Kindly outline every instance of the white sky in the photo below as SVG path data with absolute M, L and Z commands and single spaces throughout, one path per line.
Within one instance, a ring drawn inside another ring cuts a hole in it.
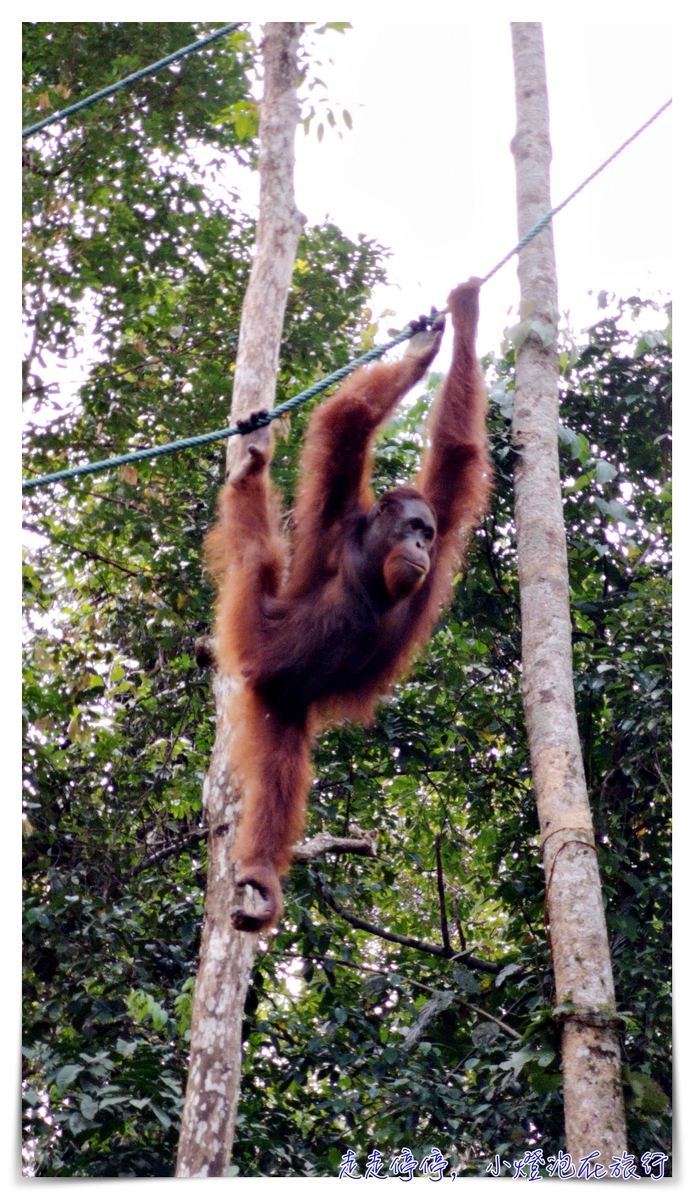
M 374 314 L 395 310 L 383 320 L 377 340 L 433 305 L 443 308 L 450 288 L 471 274 L 484 275 L 517 243 L 514 170 L 509 145 L 515 126 L 514 92 L 509 22 L 492 19 L 485 22 L 356 19 L 344 35 L 331 32 L 313 40 L 326 90 L 315 89 L 312 100 L 325 95 L 335 110 L 349 109 L 354 129 L 329 130 L 319 144 L 315 124 L 307 137 L 300 126 L 296 140 L 296 202 L 312 225 L 329 217 L 352 239 L 362 232 L 393 251 L 387 265 L 390 283 L 374 293 Z M 596 294 L 601 291 L 664 297 L 671 290 L 671 111 L 667 111 L 554 220 L 560 303 L 576 332 L 597 319 Z M 671 26 L 665 22 L 548 22 L 544 26 L 553 151 L 552 202 L 558 204 L 671 96 Z M 517 319 L 518 287 L 514 258 L 485 287 L 482 297 L 478 353 L 499 350 L 503 328 Z M 85 340 L 86 357 L 49 369 L 66 402 L 75 394 L 92 353 L 91 338 Z M 248 213 L 256 212 L 259 177 L 231 162 L 226 181 L 237 188 Z M 450 332 L 433 367 L 445 371 L 450 355 Z
M 392 286 L 375 294 L 375 311 L 397 310 L 383 325 L 401 325 L 433 304 L 443 308 L 450 287 L 471 274 L 484 275 L 517 241 L 514 173 L 509 144 L 515 128 L 514 94 L 509 24 L 505 21 L 377 22 L 361 19 L 344 36 L 328 33 L 315 41 L 329 98 L 352 115 L 354 128 L 340 139 L 329 129 L 320 145 L 315 134 L 297 133 L 296 202 L 313 224 L 329 216 L 353 239 L 360 232 L 379 240 L 394 252 L 388 266 Z M 621 295 L 671 293 L 671 113 L 669 109 L 554 221 L 561 310 L 569 309 L 571 322 L 578 329 L 597 319 L 595 294 L 603 288 Z M 568 194 L 671 96 L 671 27 L 665 23 L 580 23 L 544 22 L 553 150 L 552 193 L 554 205 Z M 510 306 L 516 314 L 518 291 L 515 258 L 485 287 L 481 300 L 479 352 L 498 348 Z M 236 170 L 231 175 L 251 209 L 257 193 L 257 179 Z M 443 370 L 448 353 L 445 346 L 437 366 Z

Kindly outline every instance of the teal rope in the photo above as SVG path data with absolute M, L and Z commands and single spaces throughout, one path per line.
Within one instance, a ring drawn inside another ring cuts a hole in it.
M 21 484 L 23 492 L 60 480 L 103 471 L 113 467 L 159 456 L 247 432 L 250 427 L 245 421 L 242 429 L 238 425 L 155 447 L 141 450 L 110 459 L 66 469 L 25 481 Z M 383 346 L 374 348 L 261 417 L 254 420 L 252 428 L 262 427 L 320 393 L 339 381 L 359 366 L 380 357 L 390 349 L 412 336 L 417 330 L 410 326 L 391 341 Z M 553 217 L 565 207 L 632 142 L 673 103 L 669 100 L 569 195 L 557 206 L 544 215 L 524 236 L 511 251 L 482 278 L 481 285 L 487 282 L 502 266 L 527 245 L 552 221 Z M 429 321 L 442 314 L 432 310 Z
M 242 432 L 238 424 L 231 427 L 132 452 L 113 458 L 65 469 L 46 475 L 23 481 L 22 488 L 24 492 L 61 480 L 99 472 L 118 466 L 152 458 L 234 436 Z M 372 349 L 278 406 L 253 422 L 253 428 L 260 428 L 302 404 L 341 380 L 358 367 L 380 357 L 401 342 L 411 337 L 416 330 L 408 327 L 388 343 Z
M 23 139 L 56 122 L 132 84 L 193 52 L 198 50 L 240 27 L 243 22 L 235 22 L 224 26 L 203 38 L 134 73 L 111 85 L 23 130 L 21 135 Z
M 632 135 L 570 194 L 562 202 L 547 213 L 528 231 L 511 251 L 493 267 L 491 271 L 481 280 L 481 285 L 487 282 L 503 265 L 524 248 L 552 221 L 553 217 L 563 209 L 592 181 L 656 120 L 673 102 L 669 99 Z

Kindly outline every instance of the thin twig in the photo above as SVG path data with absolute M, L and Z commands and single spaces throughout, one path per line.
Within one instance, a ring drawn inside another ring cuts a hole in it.
M 460 919 L 457 900 L 454 896 L 452 899 L 452 909 L 462 952 L 466 952 L 466 943 Z
M 445 893 L 442 864 L 441 855 L 441 836 L 438 832 L 434 841 L 436 859 L 437 873 L 437 884 L 440 914 L 440 921 L 443 945 L 446 950 L 451 950 L 447 918 L 446 914 Z
M 111 559 L 103 556 L 98 553 L 76 545 L 56 536 L 52 532 L 39 528 L 34 525 L 26 523 L 25 527 L 28 531 L 33 532 L 41 536 L 50 537 L 51 541 L 87 558 L 110 566 L 132 577 L 137 578 L 141 575 L 146 575 L 149 579 L 149 574 L 144 571 L 140 572 L 134 571 Z

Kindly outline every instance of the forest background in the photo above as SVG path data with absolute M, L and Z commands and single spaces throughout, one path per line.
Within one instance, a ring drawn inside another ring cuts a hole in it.
M 510 504 L 508 414 L 514 348 L 488 362 L 499 495 L 453 609 L 417 675 L 368 735 L 346 728 L 322 742 L 311 828 L 379 827 L 379 863 L 341 862 L 322 874 L 341 904 L 396 932 L 436 942 L 440 921 L 434 837 L 439 833 L 449 927 L 485 958 L 509 960 L 504 978 L 454 969 L 355 932 L 321 904 L 311 872 L 295 872 L 288 927 L 260 962 L 249 1004 L 247 1078 L 262 1086 L 262 1108 L 250 1087 L 235 1160 L 243 1174 L 333 1173 L 342 1149 L 377 1129 L 385 1146 L 438 1137 L 465 1148 L 471 1170 L 501 1147 L 556 1146 L 561 1119 L 532 804 L 518 694 L 518 645 Z M 200 572 L 199 544 L 212 511 L 221 449 L 70 487 L 77 504 L 45 494 L 30 501 L 28 721 L 29 1160 L 44 1174 L 165 1174 L 175 1140 L 204 866 L 199 828 L 200 788 L 211 732 L 209 685 L 191 661 L 192 640 L 209 625 L 210 591 Z M 180 158 L 187 137 L 223 148 L 243 166 L 253 154 L 253 111 L 245 76 L 247 46 L 240 39 L 182 72 L 90 115 L 53 149 L 50 164 L 37 152 L 27 165 L 28 317 L 37 334 L 27 371 L 29 405 L 38 419 L 29 438 L 29 468 L 41 472 L 78 455 L 95 457 L 223 424 L 253 224 L 194 153 Z M 667 897 L 667 643 L 669 320 L 665 309 L 629 296 L 623 305 L 601 295 L 597 325 L 583 337 L 564 331 L 562 440 L 573 578 L 580 711 L 619 975 L 631 1014 L 625 1048 L 633 1143 L 669 1136 L 665 992 Z M 345 234 L 330 222 L 306 231 L 290 302 L 278 397 L 283 399 L 370 343 L 376 332 L 372 291 L 391 269 L 379 241 Z M 86 25 L 78 34 L 80 89 L 87 92 L 193 39 L 191 25 L 143 26 L 137 45 Z M 42 363 L 81 344 L 84 296 L 99 308 L 98 362 L 68 411 Z M 377 462 L 383 486 L 402 477 L 419 451 L 426 394 L 386 433 Z M 35 98 L 62 81 L 75 45 L 38 27 L 26 45 Z M 305 412 L 278 453 L 278 482 L 290 500 Z M 476 1018 L 472 1004 L 524 1029 L 522 1049 Z M 414 1053 L 406 1042 L 419 1020 L 429 1033 Z M 433 993 L 444 998 L 422 1017 L 423 1000 Z

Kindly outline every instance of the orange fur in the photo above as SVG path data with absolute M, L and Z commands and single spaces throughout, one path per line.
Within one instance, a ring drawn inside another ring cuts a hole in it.
M 238 881 L 257 887 L 265 909 L 254 918 L 238 908 L 232 916 L 239 928 L 265 928 L 277 923 L 283 907 L 278 879 L 289 869 L 293 846 L 304 829 L 306 798 L 311 779 L 310 739 L 321 727 L 344 717 L 370 722 L 379 700 L 405 671 L 425 641 L 450 595 L 453 575 L 462 557 L 466 537 L 485 510 L 491 485 L 485 428 L 486 393 L 475 351 L 479 281 L 473 279 L 453 290 L 448 300 L 455 331 L 452 367 L 433 408 L 427 452 L 414 488 L 400 488 L 391 493 L 395 514 L 407 499 L 425 500 L 437 521 L 436 539 L 430 553 L 430 571 L 412 592 L 394 601 L 383 588 L 384 559 L 376 562 L 364 548 L 372 510 L 371 449 L 376 431 L 406 392 L 422 377 L 437 351 L 440 334 L 417 335 L 402 361 L 358 370 L 312 417 L 303 457 L 292 554 L 280 529 L 280 508 L 268 476 L 270 450 L 251 446 L 247 463 L 221 491 L 218 522 L 206 539 L 207 562 L 219 586 L 215 654 L 221 670 L 239 675 L 244 685 L 234 698 L 231 718 L 235 732 L 231 755 L 244 787 L 242 818 L 234 850 Z
M 231 748 L 233 761 L 244 786 L 244 805 L 235 847 L 235 857 L 244 871 L 249 864 L 267 860 L 281 876 L 290 868 L 293 846 L 303 831 L 305 819 L 305 800 L 311 780 L 310 740 L 305 723 L 295 725 L 279 721 L 252 689 L 247 687 L 237 693 L 233 701 L 234 734 Z M 271 781 L 275 803 L 268 803 L 265 787 Z

